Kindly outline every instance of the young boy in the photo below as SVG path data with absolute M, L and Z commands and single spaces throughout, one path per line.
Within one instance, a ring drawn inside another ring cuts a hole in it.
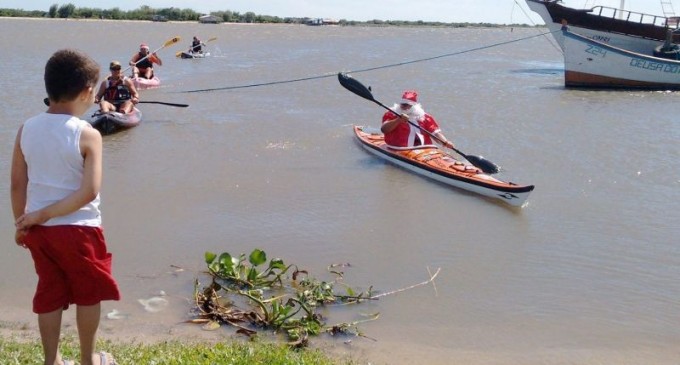
M 39 279 L 33 301 L 33 311 L 38 314 L 38 322 L 46 365 L 74 364 L 62 359 L 58 351 L 61 326 L 62 313 L 71 303 L 76 304 L 76 319 L 80 343 L 81 365 L 115 365 L 113 357 L 106 352 L 95 353 L 94 349 L 101 311 L 100 302 L 104 300 L 120 300 L 118 285 L 111 273 L 111 255 L 107 250 L 101 227 L 99 191 L 102 179 L 102 136 L 85 121 L 79 119 L 93 104 L 100 68 L 90 57 L 78 51 L 66 49 L 55 52 L 45 66 L 44 81 L 49 100 L 48 111 L 27 120 L 17 133 L 13 152 L 11 174 L 11 199 L 16 229 L 15 240 L 18 245 L 29 249 Z

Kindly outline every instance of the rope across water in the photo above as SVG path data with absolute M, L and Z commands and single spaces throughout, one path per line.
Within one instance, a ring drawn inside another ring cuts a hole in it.
M 346 73 L 359 73 L 400 66 L 439 59 L 487 49 L 514 43 L 538 37 L 545 36 L 555 32 L 544 32 L 539 34 L 497 43 L 468 49 L 431 57 L 424 58 L 390 64 L 368 68 L 354 70 L 342 71 Z M 259 83 L 212 88 L 180 91 L 182 93 L 191 93 L 239 89 L 290 83 L 326 78 L 331 77 L 336 77 L 338 70 L 333 72 L 325 73 L 321 75 L 292 79 Z

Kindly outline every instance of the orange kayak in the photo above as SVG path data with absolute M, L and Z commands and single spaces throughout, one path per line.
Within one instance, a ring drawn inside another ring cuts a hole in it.
M 367 151 L 396 165 L 416 173 L 452 186 L 488 197 L 500 200 L 510 205 L 520 207 L 524 205 L 533 189 L 534 185 L 518 185 L 514 183 L 499 180 L 485 173 L 476 167 L 455 158 L 436 146 L 424 146 L 420 148 L 405 150 L 395 150 L 388 147 L 384 141 L 383 134 L 366 130 L 361 126 L 354 126 L 354 132 L 359 142 Z

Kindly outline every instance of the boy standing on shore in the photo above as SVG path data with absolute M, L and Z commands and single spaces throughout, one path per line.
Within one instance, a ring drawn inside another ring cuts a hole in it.
M 50 103 L 47 111 L 27 120 L 17 133 L 13 152 L 11 174 L 11 199 L 16 228 L 15 240 L 18 245 L 30 249 L 38 279 L 32 310 L 38 314 L 38 322 L 46 365 L 73 364 L 62 359 L 58 351 L 63 311 L 71 304 L 75 304 L 82 365 L 115 365 L 113 357 L 106 352 L 95 353 L 96 334 L 101 314 L 101 300 L 120 300 L 118 285 L 111 273 L 111 255 L 107 250 L 101 227 L 101 218 L 99 208 L 99 194 L 102 178 L 102 139 L 100 133 L 80 118 L 93 104 L 100 68 L 90 57 L 78 51 L 66 49 L 55 52 L 45 66 L 44 81 Z

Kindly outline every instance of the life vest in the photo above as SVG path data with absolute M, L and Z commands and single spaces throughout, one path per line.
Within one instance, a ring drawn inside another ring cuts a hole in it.
M 104 94 L 104 99 L 114 104 L 119 104 L 123 102 L 131 99 L 131 93 L 125 84 L 125 76 L 116 81 L 112 81 L 110 77 L 107 80 L 107 87 Z
M 139 52 L 139 59 L 142 59 L 143 57 L 147 57 L 142 60 L 136 63 L 136 67 L 140 69 L 145 69 L 154 67 L 153 66 L 153 64 L 151 60 L 150 61 L 151 55 L 143 55 Z
M 195 52 L 200 53 L 202 50 L 201 41 L 199 40 L 197 41 L 192 41 L 192 49 L 191 47 L 192 52 Z

